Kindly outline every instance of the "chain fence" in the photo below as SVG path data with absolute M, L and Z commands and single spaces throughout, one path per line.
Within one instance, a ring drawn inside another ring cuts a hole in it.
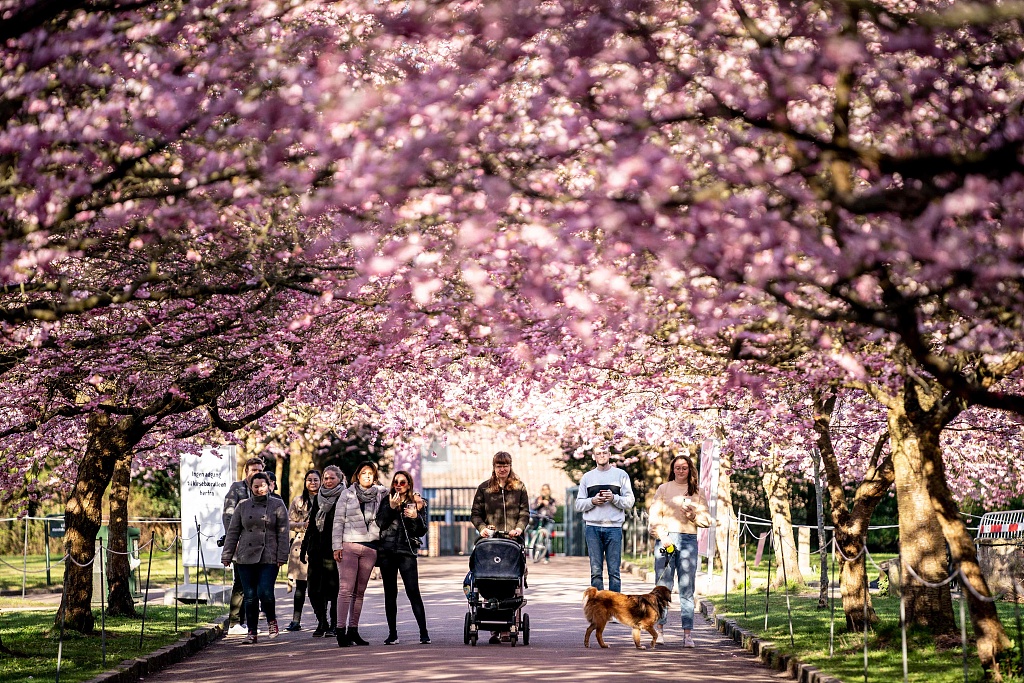
M 829 658 L 835 656 L 836 566 L 842 562 L 865 562 L 862 591 L 869 593 L 869 568 L 877 570 L 880 576 L 888 576 L 895 566 L 899 572 L 898 580 L 890 583 L 890 590 L 895 589 L 899 602 L 899 617 L 901 636 L 901 655 L 904 683 L 909 679 L 906 592 L 902 574 L 905 569 L 910 578 L 925 588 L 950 590 L 950 598 L 958 603 L 960 640 L 964 682 L 968 683 L 970 643 L 967 634 L 968 611 L 966 592 L 979 601 L 992 603 L 1008 597 L 1005 592 L 984 596 L 971 582 L 962 565 L 950 562 L 948 574 L 940 579 L 927 580 L 900 554 L 889 560 L 878 563 L 865 542 L 853 556 L 845 554 L 836 540 L 834 527 L 828 526 L 823 541 L 829 549 L 830 578 L 828 594 L 829 626 Z M 771 614 L 771 564 L 773 560 L 780 562 L 784 585 L 789 583 L 786 578 L 786 555 L 778 551 L 781 541 L 780 530 L 772 527 L 770 520 L 741 515 L 738 524 L 739 541 L 743 548 L 743 615 L 748 617 L 748 588 L 751 584 L 748 568 L 748 544 L 751 540 L 759 545 L 755 565 L 761 560 L 763 550 L 768 563 L 768 580 L 765 586 L 765 597 L 763 630 L 768 631 Z M 868 635 L 870 628 L 868 601 L 864 599 L 863 628 L 863 673 L 865 683 L 869 681 L 869 642 Z M 1011 582 L 1012 600 L 1014 604 L 1017 624 L 1016 645 L 1019 651 L 1024 651 L 1024 644 L 1016 582 Z M 788 587 L 784 590 L 786 601 L 786 615 L 791 647 L 795 647 L 793 615 Z M 728 602 L 728 586 L 729 558 L 725 554 L 725 598 Z M 869 526 L 869 530 L 891 528 L 896 525 Z M 968 527 L 968 531 L 977 532 L 979 527 Z M 769 531 L 760 531 L 759 527 L 768 527 Z M 969 518 L 980 519 L 976 516 L 963 515 Z

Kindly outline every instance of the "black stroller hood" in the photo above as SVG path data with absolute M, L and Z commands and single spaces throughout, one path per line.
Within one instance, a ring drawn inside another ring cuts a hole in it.
M 470 559 L 470 568 L 476 580 L 485 580 L 492 579 L 517 581 L 523 576 L 525 568 L 525 559 L 522 546 L 514 540 L 502 538 L 482 538 L 477 542 Z

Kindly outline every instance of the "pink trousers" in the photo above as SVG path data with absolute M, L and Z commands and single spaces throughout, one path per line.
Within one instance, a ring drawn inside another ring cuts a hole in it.
M 362 544 L 345 542 L 342 547 L 342 561 L 338 563 L 339 579 L 339 591 L 337 605 L 339 628 L 347 622 L 347 626 L 353 628 L 358 627 L 364 596 L 378 551 Z

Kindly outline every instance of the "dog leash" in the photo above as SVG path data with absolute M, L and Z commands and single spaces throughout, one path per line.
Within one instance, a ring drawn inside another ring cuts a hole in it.
M 666 559 L 666 563 L 661 573 L 656 578 L 656 585 L 660 585 L 660 581 L 664 578 L 664 576 L 672 565 L 669 561 L 670 558 L 678 554 L 680 551 L 674 544 L 670 544 L 667 546 L 662 546 L 661 551 Z

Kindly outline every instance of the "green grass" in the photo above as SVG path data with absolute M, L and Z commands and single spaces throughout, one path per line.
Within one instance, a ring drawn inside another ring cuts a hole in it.
M 765 640 L 772 641 L 781 651 L 793 654 L 802 662 L 813 665 L 847 683 L 855 683 L 864 679 L 863 634 L 847 632 L 841 602 L 836 602 L 834 654 L 829 656 L 830 610 L 817 610 L 817 597 L 790 596 L 795 646 L 791 647 L 785 595 L 772 592 L 769 603 L 768 629 L 764 630 L 765 595 L 763 590 L 748 593 L 746 617 L 743 611 L 742 589 L 736 593 L 731 592 L 727 605 L 722 595 L 711 596 L 719 615 L 733 619 Z M 881 622 L 868 636 L 868 682 L 901 681 L 903 676 L 898 598 L 873 596 L 872 601 Z M 920 683 L 963 683 L 962 650 L 959 639 L 954 639 L 938 649 L 932 633 L 916 629 L 908 634 L 908 681 Z M 999 603 L 1001 618 L 1010 638 L 1015 640 L 1017 635 L 1013 604 Z M 973 647 L 968 644 L 969 681 L 982 681 L 982 671 Z M 954 600 L 954 613 L 959 616 L 959 604 Z M 1008 676 L 1005 680 L 1020 681 Z M 968 623 L 968 638 L 972 630 Z
M 51 589 L 63 584 L 64 565 L 55 563 L 59 556 L 51 555 L 50 584 L 46 582 L 45 555 L 30 555 L 26 558 L 27 570 L 26 574 L 26 591 L 37 591 Z M 23 559 L 21 555 L 0 557 L 0 591 L 14 592 L 20 595 L 23 574 L 22 569 Z M 157 550 L 153 554 L 150 586 L 173 586 L 175 581 L 175 563 L 174 554 Z M 218 556 L 209 566 L 208 570 L 196 571 L 190 568 L 190 580 L 194 580 L 197 575 L 200 583 L 207 579 L 211 585 L 231 584 L 231 573 L 225 571 Z M 149 558 L 148 549 L 142 552 L 141 565 L 138 569 L 139 593 L 145 588 Z M 183 571 L 179 554 L 177 570 L 178 583 L 183 583 Z M 279 583 L 286 580 L 286 572 L 282 571 L 279 576 Z
M 100 613 L 96 612 L 96 635 L 87 635 L 65 630 L 61 662 L 61 682 L 73 683 L 87 680 L 127 659 L 135 658 L 176 641 L 195 628 L 194 609 L 179 608 L 177 632 L 174 627 L 174 607 L 152 606 L 147 608 L 145 637 L 140 650 L 139 639 L 142 621 L 138 619 L 106 618 L 106 666 L 103 665 L 100 629 Z M 36 683 L 54 680 L 56 672 L 59 629 L 53 626 L 55 610 L 0 613 L 0 635 L 5 646 L 14 651 L 32 655 L 27 657 L 0 656 L 0 681 L 7 683 Z M 227 613 L 224 606 L 200 607 L 198 625 L 204 625 L 222 617 Z

